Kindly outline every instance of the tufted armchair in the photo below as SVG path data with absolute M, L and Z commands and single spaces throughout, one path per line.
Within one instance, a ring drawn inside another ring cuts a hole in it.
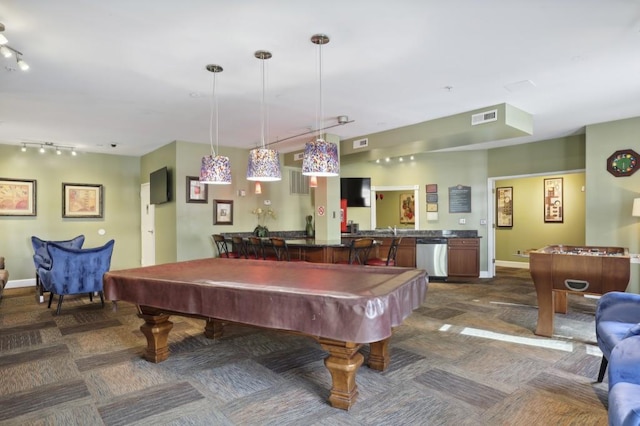
M 47 241 L 32 235 L 31 240 L 34 252 L 33 259 L 36 272 L 36 291 L 41 303 L 43 300 L 43 289 L 37 272 L 40 267 L 48 269 L 51 267 L 51 261 L 47 249 L 47 243 L 52 242 L 70 248 L 81 249 L 86 237 L 84 235 L 80 235 L 72 239 L 60 241 Z
M 65 295 L 88 293 L 91 301 L 94 292 L 98 292 L 103 306 L 104 306 L 103 284 L 103 275 L 109 270 L 114 243 L 115 240 L 111 240 L 101 247 L 85 249 L 68 248 L 63 245 L 52 242 L 48 242 L 46 246 L 51 262 L 51 268 L 40 267 L 37 272 L 42 286 L 45 291 L 51 292 L 48 305 L 50 309 L 54 294 L 59 296 L 56 314 L 60 314 L 62 302 Z

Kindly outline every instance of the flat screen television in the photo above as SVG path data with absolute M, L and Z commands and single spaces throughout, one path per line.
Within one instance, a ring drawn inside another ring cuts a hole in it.
M 171 200 L 171 195 L 170 190 L 171 184 L 170 175 L 167 167 L 166 166 L 155 171 L 150 174 L 150 204 L 160 204 L 168 202 Z
M 362 178 L 351 177 L 347 178 L 341 178 L 341 199 L 347 199 L 347 207 L 370 207 L 371 179 L 369 178 Z

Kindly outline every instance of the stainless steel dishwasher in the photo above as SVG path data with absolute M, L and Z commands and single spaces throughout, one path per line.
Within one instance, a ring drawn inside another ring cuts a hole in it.
M 429 280 L 446 280 L 448 275 L 447 266 L 448 259 L 447 256 L 447 239 L 440 237 L 425 237 L 416 239 L 416 264 L 417 268 L 426 270 L 428 274 Z

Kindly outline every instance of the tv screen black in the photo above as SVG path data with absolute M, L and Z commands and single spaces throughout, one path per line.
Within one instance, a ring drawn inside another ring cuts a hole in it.
M 347 199 L 347 207 L 370 207 L 370 190 L 371 186 L 370 182 L 370 178 L 341 178 L 341 199 Z
M 164 167 L 155 171 L 150 174 L 150 204 L 162 204 L 170 201 L 170 176 L 167 167 Z

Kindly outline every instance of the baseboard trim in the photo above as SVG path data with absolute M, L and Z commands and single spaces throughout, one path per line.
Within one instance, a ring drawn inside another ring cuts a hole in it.
M 6 285 L 4 289 L 14 288 L 35 287 L 35 278 L 31 279 L 15 280 L 9 280 Z
M 527 262 L 506 261 L 500 261 L 496 260 L 495 263 L 496 266 L 507 267 L 516 268 L 529 269 L 529 263 Z

